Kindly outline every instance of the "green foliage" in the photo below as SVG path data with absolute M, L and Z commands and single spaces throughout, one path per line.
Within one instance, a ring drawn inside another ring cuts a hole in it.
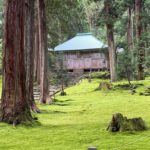
M 54 53 L 54 52 L 50 52 L 52 53 L 49 53 L 49 75 L 50 83 L 54 85 L 61 85 L 68 86 L 71 76 L 68 74 L 65 64 L 63 63 L 64 57 L 63 53 L 57 54 Z
M 145 77 L 149 77 L 150 75 L 150 69 L 145 69 Z
M 130 80 L 134 77 L 136 76 L 135 68 L 135 64 L 132 64 L 132 57 L 129 52 L 129 51 L 124 50 L 124 51 L 118 54 L 117 57 L 117 71 L 118 79 L 124 79 L 122 78 Z
M 84 12 L 82 11 L 83 7 L 79 1 L 77 0 L 70 1 L 66 0 L 61 1 L 59 0 L 48 0 L 46 1 L 47 11 L 47 19 L 48 35 L 49 33 L 48 39 L 49 47 L 54 47 L 60 43 L 64 42 L 67 39 L 73 37 L 76 33 L 81 32 L 85 32 L 83 31 L 87 30 L 86 24 L 84 20 L 85 16 Z
M 146 68 L 150 68 L 150 49 L 149 46 L 146 50 L 146 55 L 147 53 L 145 60 L 145 64 Z

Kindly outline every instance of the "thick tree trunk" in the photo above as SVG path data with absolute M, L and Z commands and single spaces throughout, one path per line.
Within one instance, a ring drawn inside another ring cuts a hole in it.
M 106 21 L 107 34 L 108 46 L 109 52 L 110 66 L 111 80 L 112 82 L 116 81 L 116 53 L 114 41 L 113 26 L 113 22 L 110 21 L 111 14 L 110 9 L 111 11 L 111 4 L 109 0 L 106 0 L 104 3 L 105 7 L 105 11 L 106 15 L 105 13 Z
M 30 109 L 27 99 L 28 95 L 25 84 L 26 80 L 26 76 L 25 59 L 24 61 L 25 56 L 24 55 L 26 52 L 24 48 L 24 27 L 25 19 L 24 21 L 25 15 L 25 0 L 6 0 L 5 4 L 6 4 L 5 12 L 4 41 L 4 46 L 3 67 L 3 77 L 2 98 L 2 102 L 1 106 L 2 112 L 1 120 L 5 122 L 17 124 L 23 121 L 30 120 L 32 120 Z
M 34 55 L 34 36 L 35 38 L 34 29 L 34 6 L 35 0 L 26 0 L 25 13 L 26 11 L 25 26 L 25 47 L 26 51 L 25 55 L 26 69 L 26 89 L 28 93 L 27 92 L 28 97 L 27 97 L 31 110 L 35 112 L 39 112 L 39 110 L 36 106 L 34 99 L 33 92 L 33 77 Z
M 136 34 L 138 49 L 137 47 L 138 51 L 138 78 L 139 80 L 143 80 L 145 78 L 144 75 L 144 68 L 145 58 L 145 54 L 144 45 L 142 41 L 142 33 L 143 33 L 142 29 L 143 29 L 142 25 L 141 16 L 142 10 L 142 6 L 143 0 L 135 0 L 135 10 L 136 26 Z
M 47 41 L 47 37 L 46 20 L 45 8 L 45 4 L 44 0 L 38 0 L 38 18 L 39 26 L 38 24 L 39 30 L 39 56 L 40 72 L 40 103 L 47 103 L 45 102 L 51 103 L 51 100 L 49 94 L 48 76 L 48 56 Z

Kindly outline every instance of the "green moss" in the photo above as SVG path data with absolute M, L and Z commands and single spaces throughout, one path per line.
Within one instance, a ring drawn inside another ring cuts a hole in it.
M 90 77 L 93 79 L 110 79 L 110 73 L 107 71 L 102 71 L 98 72 L 94 72 L 90 74 Z M 85 75 L 85 77 L 89 78 L 89 75 Z
M 125 116 L 124 116 L 120 113 L 115 113 L 117 114 L 113 114 L 112 118 L 107 130 L 111 132 L 118 132 L 133 131 L 143 131 L 147 129 L 146 125 L 144 121 L 141 117 L 137 118 L 133 118 L 129 119 Z
M 56 96 L 57 101 L 52 105 L 43 105 L 39 106 L 42 112 L 41 114 L 35 114 L 38 118 L 39 123 L 31 125 L 26 126 L 22 125 L 15 127 L 0 122 L 0 149 L 5 150 L 27 150 L 25 149 L 32 150 L 86 150 L 90 146 L 95 146 L 99 149 L 107 150 L 116 148 L 121 147 L 122 150 L 126 149 L 129 150 L 148 150 L 150 146 L 149 138 L 143 138 L 150 135 L 150 130 L 143 132 L 134 132 L 134 134 L 130 132 L 121 133 L 113 134 L 106 131 L 107 126 L 111 118 L 112 114 L 119 112 L 131 118 L 136 117 L 142 117 L 146 122 L 149 127 L 150 125 L 150 97 L 146 96 L 139 96 L 138 92 L 142 92 L 149 83 L 150 80 L 134 82 L 135 83 L 141 83 L 145 86 L 141 86 L 136 89 L 137 93 L 134 95 L 130 95 L 130 90 L 126 90 L 119 88 L 115 90 L 105 91 L 93 91 L 98 87 L 101 80 L 95 79 L 90 83 L 86 80 L 84 80 L 78 85 L 71 87 L 66 90 L 67 94 L 66 96 Z M 122 81 L 120 82 L 116 82 L 115 85 L 127 83 L 127 81 Z M 133 144 L 127 144 L 132 142 Z M 137 142 L 135 141 L 140 140 Z

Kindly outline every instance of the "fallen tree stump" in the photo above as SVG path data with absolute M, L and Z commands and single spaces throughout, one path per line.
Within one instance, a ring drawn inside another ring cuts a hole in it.
M 142 131 L 147 129 L 146 125 L 144 121 L 141 117 L 137 118 L 128 119 L 128 118 L 123 116 L 121 113 L 116 113 L 118 114 L 114 114 L 112 117 L 112 119 L 109 125 L 108 126 L 107 130 L 111 132 L 117 132 L 132 131 Z

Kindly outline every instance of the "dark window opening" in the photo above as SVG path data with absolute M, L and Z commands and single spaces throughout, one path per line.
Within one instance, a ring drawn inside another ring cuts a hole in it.
M 93 69 L 90 71 L 94 72 L 98 72 L 100 70 L 98 69 Z
M 73 69 L 71 69 L 67 71 L 70 73 L 73 72 Z
M 90 69 L 84 69 L 84 73 L 90 72 Z

